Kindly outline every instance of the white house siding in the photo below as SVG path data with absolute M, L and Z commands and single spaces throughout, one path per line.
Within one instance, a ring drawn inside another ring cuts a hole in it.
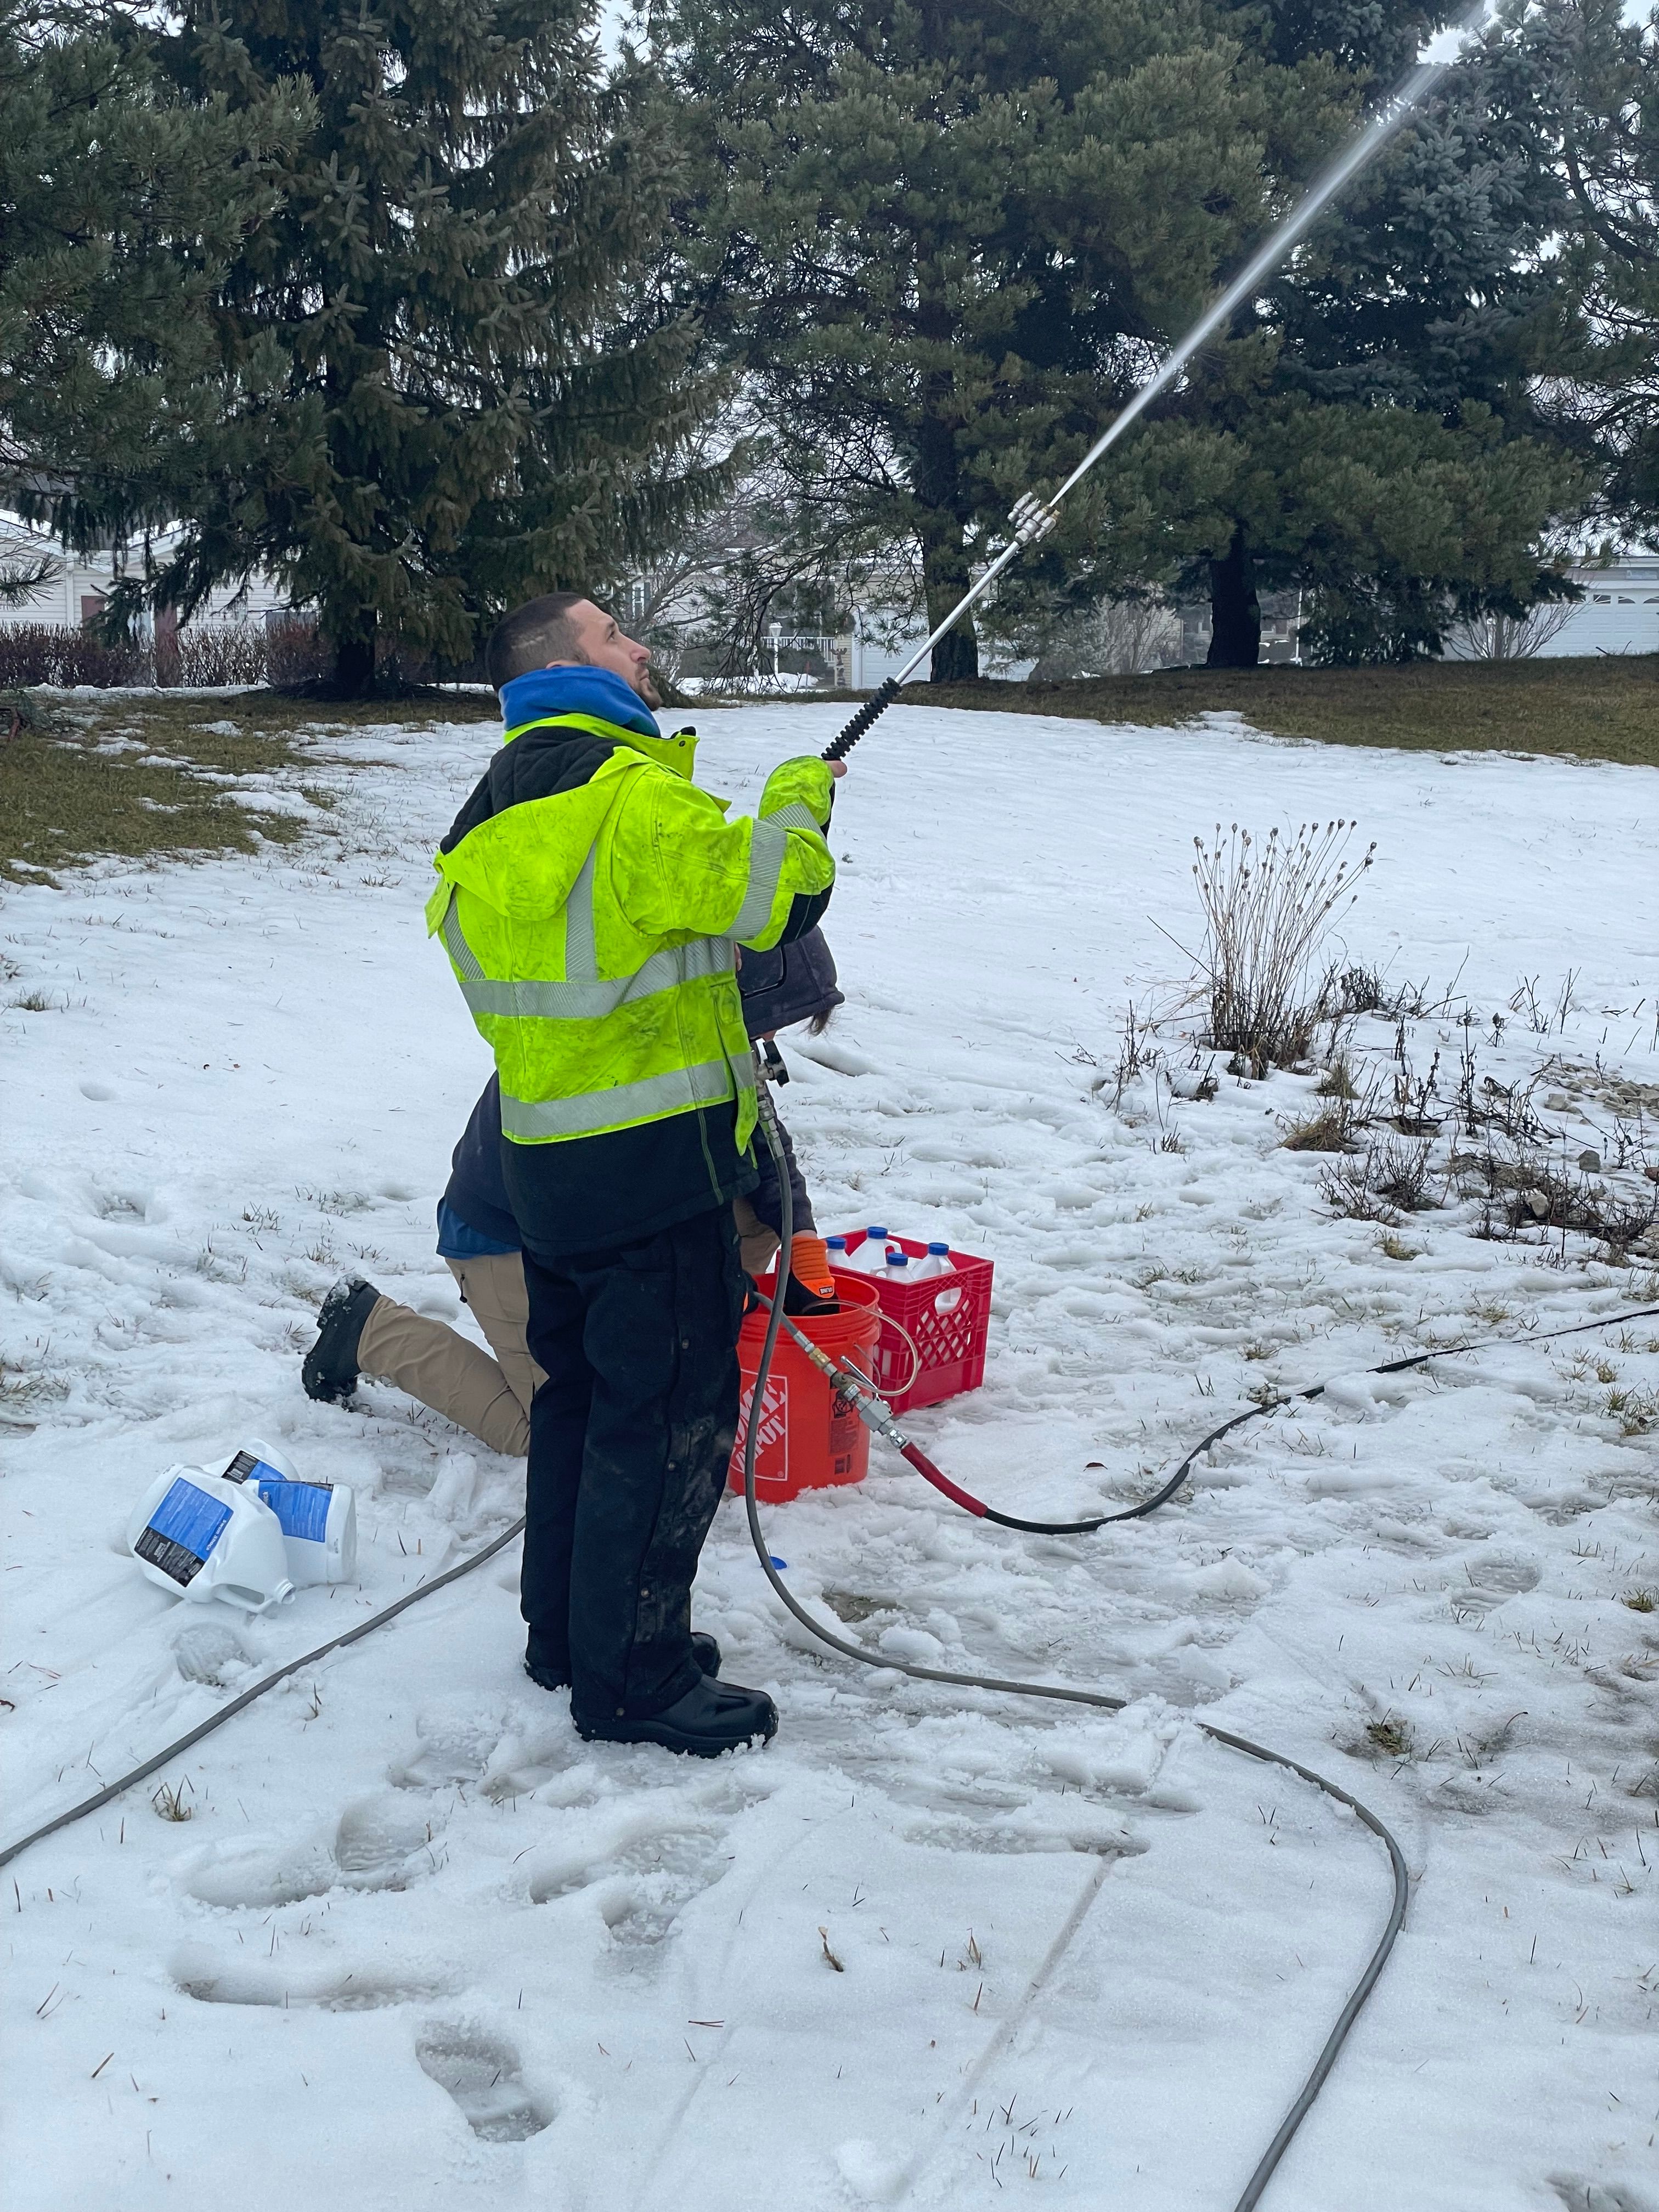
M 1659 558 L 1631 557 L 1607 568 L 1583 569 L 1573 572 L 1585 595 L 1562 630 L 1541 647 L 1540 656 L 1659 653 Z
M 27 530 L 23 526 L 0 519 L 0 565 L 24 564 L 45 556 L 58 562 L 62 572 L 20 605 L 0 605 L 0 627 L 40 624 L 79 626 L 88 611 L 84 603 L 107 592 L 115 572 L 108 552 L 70 557 L 52 541 Z M 269 615 L 287 611 L 289 601 L 270 578 L 256 574 L 242 596 L 228 586 L 216 589 L 191 620 L 197 627 L 217 622 L 264 622 Z

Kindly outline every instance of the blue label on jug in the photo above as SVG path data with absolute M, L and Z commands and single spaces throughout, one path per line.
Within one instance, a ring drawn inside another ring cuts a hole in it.
M 185 1479 L 174 1480 L 134 1546 L 138 1557 L 155 1565 L 182 1586 L 189 1583 L 202 1567 L 233 1515 L 229 1507 Z
M 258 1495 L 275 1512 L 284 1536 L 325 1543 L 331 1494 L 331 1486 L 286 1480 L 259 1462 L 262 1471 L 257 1480 Z

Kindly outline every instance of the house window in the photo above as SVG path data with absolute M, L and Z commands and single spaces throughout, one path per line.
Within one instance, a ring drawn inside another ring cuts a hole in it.
M 80 603 L 81 624 L 84 627 L 98 619 L 104 609 L 106 595 L 100 592 L 82 594 Z

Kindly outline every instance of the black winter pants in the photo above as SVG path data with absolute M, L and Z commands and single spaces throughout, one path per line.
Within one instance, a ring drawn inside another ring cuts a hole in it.
M 728 1203 L 632 1244 L 549 1260 L 524 1252 L 530 1352 L 547 1375 L 532 1404 L 521 1594 L 531 1663 L 571 1680 L 573 1711 L 587 1720 L 653 1716 L 679 1699 L 699 1679 L 690 1646 L 690 1593 L 702 1547 L 721 1494 L 735 1433 L 738 1399 L 737 1341 L 744 1297 L 736 1230 Z

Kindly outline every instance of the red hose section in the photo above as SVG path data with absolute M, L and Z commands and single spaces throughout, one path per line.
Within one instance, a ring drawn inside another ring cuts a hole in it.
M 908 1441 L 898 1442 L 895 1431 L 884 1430 L 909 1464 L 936 1488 L 975 1518 L 986 1518 L 991 1509 L 944 1475 L 915 1444 Z M 845 1388 L 845 1378 L 854 1378 L 854 1393 L 860 1396 L 874 1389 L 871 1378 L 845 1358 L 834 1362 L 786 1315 L 782 1323 L 808 1358 L 832 1382 Z M 764 1292 L 756 1291 L 757 1298 L 769 1310 L 772 1303 Z
M 901 1448 L 902 1455 L 929 1483 L 975 1517 L 985 1517 L 988 1510 L 986 1504 L 959 1487 L 940 1472 L 913 1443 L 906 1442 Z

